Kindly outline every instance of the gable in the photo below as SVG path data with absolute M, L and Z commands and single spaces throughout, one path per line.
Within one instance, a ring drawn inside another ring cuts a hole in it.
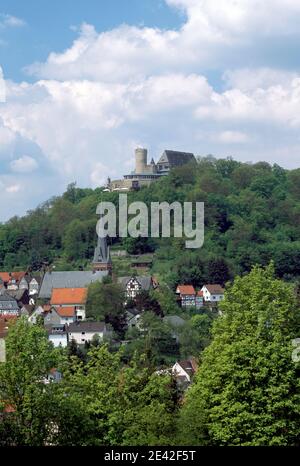
M 136 278 L 131 278 L 128 282 L 126 286 L 127 289 L 141 289 L 141 285 Z

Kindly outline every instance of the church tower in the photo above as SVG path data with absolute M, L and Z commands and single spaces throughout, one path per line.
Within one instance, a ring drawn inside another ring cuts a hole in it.
M 97 245 L 95 249 L 94 257 L 93 262 L 93 270 L 96 271 L 109 271 L 109 273 L 111 273 L 112 267 L 112 263 L 110 253 L 110 249 L 108 245 L 107 244 L 107 238 L 105 237 L 98 237 Z

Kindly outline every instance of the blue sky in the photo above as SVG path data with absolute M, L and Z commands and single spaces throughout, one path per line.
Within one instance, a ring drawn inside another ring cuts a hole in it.
M 108 176 L 117 178 L 133 169 L 134 148 L 138 146 L 148 147 L 149 157 L 158 158 L 164 149 L 192 151 L 197 155 L 213 154 L 218 157 L 232 156 L 239 160 L 254 162 L 264 160 L 290 168 L 299 168 L 300 162 L 300 4 L 298 0 L 54 0 L 0 0 L 0 78 L 0 149 L 0 185 L 1 189 L 0 222 L 14 215 L 21 215 L 52 196 L 63 192 L 68 183 L 76 181 L 78 185 L 96 187 L 103 184 Z
M 6 28 L 1 35 L 1 39 L 7 42 L 0 50 L 1 64 L 4 69 L 7 78 L 18 80 L 25 79 L 23 68 L 31 62 L 46 60 L 49 53 L 54 50 L 60 51 L 69 46 L 77 36 L 72 27 L 78 27 L 84 22 L 94 25 L 98 32 L 112 29 L 123 23 L 131 25 L 142 25 L 161 28 L 175 28 L 179 27 L 184 18 L 174 10 L 169 8 L 163 0 L 50 0 L 1 0 L 0 8 L 2 13 L 11 15 L 23 19 L 26 23 L 25 27 L 15 28 Z

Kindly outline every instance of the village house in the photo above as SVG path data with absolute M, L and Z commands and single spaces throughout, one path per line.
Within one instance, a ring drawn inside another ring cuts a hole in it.
M 204 304 L 203 294 L 202 291 L 196 291 L 192 285 L 178 285 L 176 290 L 177 298 L 182 308 L 195 307 L 196 309 L 200 309 Z
M 6 286 L 8 291 L 9 290 L 17 290 L 19 289 L 19 285 L 26 273 L 27 272 L 13 272 L 11 273 L 10 274 L 10 278 Z M 23 282 L 23 287 L 24 285 L 24 280 Z
M 29 319 L 32 315 L 35 310 L 35 306 L 34 305 L 26 304 L 21 307 L 20 314 L 21 317 L 26 317 L 29 321 Z
M 224 294 L 225 290 L 218 284 L 208 284 L 203 286 L 201 290 L 203 293 L 204 302 L 217 303 L 224 299 Z
M 41 278 L 37 277 L 33 277 L 29 282 L 29 296 L 32 297 L 39 294 L 39 289 L 41 282 Z
M 178 388 L 185 390 L 190 384 L 193 378 L 193 377 L 197 370 L 198 366 L 196 359 L 192 357 L 192 358 L 185 360 L 178 361 L 173 365 L 172 370 L 172 374 L 176 381 Z
M 138 294 L 142 291 L 149 291 L 155 287 L 155 283 L 153 281 L 151 276 L 133 276 L 129 277 L 120 277 L 117 282 L 121 285 L 125 292 L 126 299 L 135 299 Z
M 176 291 L 176 293 L 179 297 L 181 307 L 195 307 L 195 298 L 196 292 L 193 286 L 191 285 L 178 285 Z
M 91 322 L 85 321 L 83 322 L 76 322 L 71 324 L 66 328 L 68 336 L 68 340 L 70 343 L 73 339 L 78 345 L 82 345 L 88 342 L 92 341 L 95 336 L 98 336 L 99 340 L 103 341 L 104 336 L 110 334 L 105 323 L 103 322 Z
M 21 304 L 35 304 L 36 298 L 38 294 L 40 285 L 41 279 L 38 273 L 33 277 L 29 274 L 25 272 L 0 272 L 0 288 L 4 288 L 13 293 L 13 292 L 18 293 L 23 298 L 18 300 L 23 302 Z M 26 297 L 26 303 L 24 297 Z
M 87 298 L 87 288 L 56 288 L 52 290 L 50 305 L 55 308 L 61 317 L 69 318 L 73 317 L 75 321 L 76 320 L 85 320 L 86 314 L 85 309 Z
M 7 288 L 6 293 L 12 297 L 17 301 L 18 305 L 20 308 L 25 305 L 29 304 L 29 298 L 28 289 L 24 288 L 19 288 L 17 289 L 8 289 Z
M 47 332 L 49 341 L 55 346 L 53 347 L 66 347 L 68 343 L 68 338 L 66 329 L 65 325 L 59 324 L 55 324 L 57 325 L 46 325 L 45 328 Z
M 33 305 L 26 305 L 22 307 L 21 312 L 21 316 L 26 316 L 28 320 L 28 322 L 32 324 L 36 324 L 37 322 L 38 317 L 42 317 L 44 318 L 51 309 L 51 305 L 40 305 L 36 307 Z
M 45 326 L 56 325 L 68 325 L 76 321 L 76 311 L 74 306 L 60 307 L 62 306 L 51 306 L 50 310 L 47 312 L 43 314 L 44 318 L 44 324 Z
M 0 317 L 18 317 L 20 314 L 20 309 L 16 300 L 16 299 L 9 295 L 7 291 L 5 289 L 1 289 L 0 292 Z
M 84 288 L 88 287 L 92 283 L 101 282 L 104 277 L 108 275 L 108 271 L 102 270 L 104 271 L 78 271 L 46 272 L 43 278 L 41 286 L 39 293 L 39 299 L 47 301 L 51 300 L 52 290 L 54 289 L 71 288 Z
M 126 320 L 127 328 L 129 329 L 136 328 L 140 329 L 139 321 L 141 317 L 141 316 L 138 310 L 134 309 L 129 309 L 131 310 L 127 310 L 125 314 L 126 316 Z

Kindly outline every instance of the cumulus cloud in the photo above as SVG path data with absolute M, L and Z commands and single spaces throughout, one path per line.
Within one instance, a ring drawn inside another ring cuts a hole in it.
M 29 156 L 25 155 L 13 161 L 10 164 L 11 169 L 13 172 L 22 173 L 28 173 L 32 172 L 37 169 L 38 165 L 35 159 Z
M 20 27 L 25 26 L 26 22 L 22 19 L 12 15 L 8 14 L 0 14 L 0 27 Z
M 64 51 L 51 53 L 45 62 L 31 64 L 26 69 L 33 77 L 30 82 L 17 83 L 6 81 L 7 102 L 0 105 L 0 147 L 6 158 L 4 178 L 0 179 L 6 193 L 9 186 L 22 186 L 22 207 L 35 205 L 49 196 L 61 192 L 66 184 L 76 180 L 80 185 L 96 187 L 103 184 L 108 176 L 119 177 L 128 172 L 132 165 L 134 146 L 141 143 L 149 149 L 149 156 L 156 159 L 165 148 L 193 151 L 197 154 L 215 153 L 220 156 L 234 155 L 242 160 L 266 160 L 290 167 L 297 166 L 300 143 L 298 135 L 300 124 L 300 74 L 297 68 L 284 67 L 274 45 L 279 39 L 288 52 L 290 43 L 299 43 L 300 2 L 291 0 L 166 0 L 171 7 L 183 12 L 183 24 L 178 30 L 171 30 L 123 25 L 112 30 L 98 33 L 93 25 L 83 23 L 74 42 Z M 25 186 L 28 181 L 25 173 L 29 173 L 33 189 L 30 197 Z M 40 155 L 38 164 L 35 156 L 27 147 L 29 142 Z M 42 169 L 43 161 L 47 162 L 47 171 Z
M 15 141 L 15 133 L 10 129 L 4 126 L 0 126 L 0 152 L 7 151 L 7 148 L 12 145 Z

